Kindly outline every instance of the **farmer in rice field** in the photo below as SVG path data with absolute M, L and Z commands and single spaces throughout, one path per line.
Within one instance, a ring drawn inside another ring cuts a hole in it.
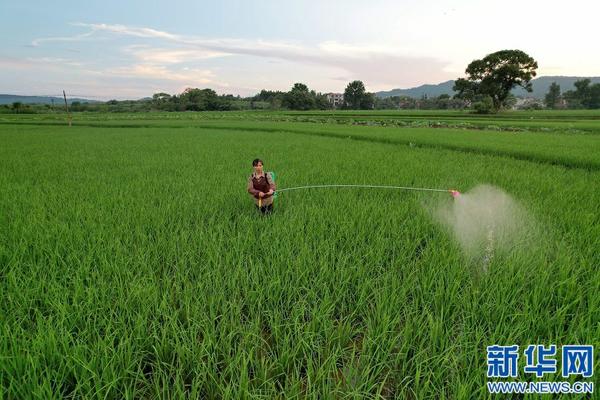
M 254 198 L 257 209 L 263 214 L 267 214 L 273 211 L 273 195 L 276 189 L 275 183 L 271 174 L 263 171 L 263 162 L 259 159 L 255 159 L 252 163 L 254 171 L 251 175 L 248 180 L 247 190 Z

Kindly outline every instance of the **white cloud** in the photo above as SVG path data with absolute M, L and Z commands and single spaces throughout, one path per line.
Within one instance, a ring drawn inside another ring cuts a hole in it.
M 53 42 L 75 42 L 85 40 L 91 37 L 95 32 L 95 30 L 91 30 L 91 31 L 76 35 L 72 36 L 62 37 L 51 37 L 39 38 L 35 39 L 31 42 L 31 46 L 37 47 L 44 43 Z
M 69 59 L 54 57 L 32 57 L 25 59 L 35 64 L 52 64 L 58 66 L 68 66 L 79 67 L 84 65 L 83 63 Z
M 176 81 L 192 85 L 204 85 L 213 83 L 214 75 L 210 70 L 192 69 L 170 70 L 166 67 L 146 64 L 138 64 L 133 66 L 121 67 L 103 71 L 102 74 L 115 76 L 130 77 L 161 80 Z
M 53 69 L 59 69 L 66 66 L 77 67 L 83 66 L 84 64 L 78 61 L 64 58 L 52 57 L 32 57 L 22 58 L 4 57 L 0 57 L 0 67 L 13 68 L 41 68 L 43 67 Z
M 145 45 L 126 46 L 123 51 L 135 58 L 138 63 L 145 64 L 148 69 L 166 65 L 194 62 L 229 56 L 250 56 L 270 60 L 281 60 L 308 66 L 308 64 L 317 65 L 327 68 L 327 74 L 336 71 L 337 76 L 347 76 L 352 79 L 363 79 L 371 90 L 387 89 L 400 86 L 408 86 L 424 82 L 439 81 L 453 78 L 454 74 L 445 70 L 449 63 L 435 58 L 409 55 L 409 51 L 398 45 L 381 42 L 375 44 L 365 43 L 346 43 L 330 40 L 311 45 L 281 41 L 270 41 L 258 39 L 220 38 L 205 38 L 194 36 L 176 34 L 145 27 L 135 27 L 120 25 L 75 23 L 74 25 L 91 29 L 87 36 L 100 32 L 119 36 L 152 39 L 152 47 Z M 306 80 L 306 76 L 298 76 L 296 80 Z
M 123 48 L 123 52 L 131 55 L 141 62 L 157 64 L 174 64 L 223 57 L 231 55 L 230 53 L 221 52 L 217 51 L 200 49 L 176 49 L 149 47 L 144 45 L 134 45 Z
M 145 28 L 129 27 L 124 25 L 106 24 L 90 24 L 78 22 L 71 24 L 74 26 L 87 27 L 92 29 L 88 34 L 91 34 L 97 31 L 105 31 L 113 33 L 139 37 L 144 38 L 160 38 L 172 40 L 179 40 L 180 36 L 157 30 L 150 28 Z

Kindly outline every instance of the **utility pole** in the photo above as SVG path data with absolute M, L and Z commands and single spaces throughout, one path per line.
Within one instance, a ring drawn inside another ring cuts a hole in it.
M 67 117 L 69 126 L 70 128 L 72 124 L 72 120 L 70 112 L 69 114 L 68 102 L 67 104 L 66 94 L 64 90 L 63 91 L 63 95 L 65 104 L 65 108 L 67 113 Z

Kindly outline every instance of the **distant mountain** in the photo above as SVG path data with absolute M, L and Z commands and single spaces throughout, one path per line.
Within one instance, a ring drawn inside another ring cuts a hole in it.
M 9 104 L 16 102 L 20 102 L 24 104 L 52 104 L 53 100 L 56 106 L 64 105 L 64 99 L 60 97 L 34 96 L 26 96 L 6 94 L 0 94 L 0 105 Z M 92 100 L 77 98 L 67 98 L 67 101 L 70 105 L 72 102 L 91 103 L 100 103 L 96 100 Z
M 452 89 L 455 80 L 450 80 L 445 82 L 437 84 L 427 84 L 412 88 L 404 89 L 393 89 L 389 91 L 383 91 L 374 93 L 377 97 L 384 98 L 395 96 L 405 96 L 415 98 L 420 98 L 424 95 L 428 97 L 436 97 L 443 94 L 447 94 L 451 95 L 454 93 Z
M 584 77 L 548 76 L 543 76 L 532 80 L 533 92 L 529 93 L 520 87 L 513 90 L 514 95 L 520 97 L 530 97 L 542 99 L 548 91 L 551 84 L 555 81 L 560 87 L 562 92 L 569 90 L 574 90 L 574 85 L 575 81 L 586 78 Z M 395 89 L 388 91 L 375 92 L 375 96 L 382 98 L 394 96 L 405 96 L 415 98 L 420 98 L 424 95 L 428 97 L 436 97 L 442 94 L 454 95 L 452 88 L 455 82 L 451 80 L 435 85 L 427 84 L 412 88 L 406 89 Z M 600 77 L 590 77 L 592 83 L 600 83 Z

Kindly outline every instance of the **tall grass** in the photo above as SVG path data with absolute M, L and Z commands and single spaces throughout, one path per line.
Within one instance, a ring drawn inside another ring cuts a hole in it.
M 8 125 L 0 127 L 0 292 L 0 379 L 3 398 L 326 398 L 337 397 L 458 399 L 488 397 L 485 385 L 485 346 L 496 343 L 597 344 L 600 336 L 600 273 L 598 269 L 600 183 L 597 173 L 484 154 L 304 135 L 268 130 L 244 130 L 242 123 L 237 129 L 57 127 Z M 398 184 L 466 190 L 484 182 L 498 186 L 519 200 L 542 229 L 534 246 L 516 249 L 493 259 L 485 274 L 478 263 L 466 258 L 450 234 L 430 217 L 431 206 L 453 200 L 447 195 L 369 190 L 322 190 L 281 193 L 273 216 L 258 217 L 244 189 L 252 158 L 264 158 L 267 169 L 276 171 L 279 187 L 332 183 Z

